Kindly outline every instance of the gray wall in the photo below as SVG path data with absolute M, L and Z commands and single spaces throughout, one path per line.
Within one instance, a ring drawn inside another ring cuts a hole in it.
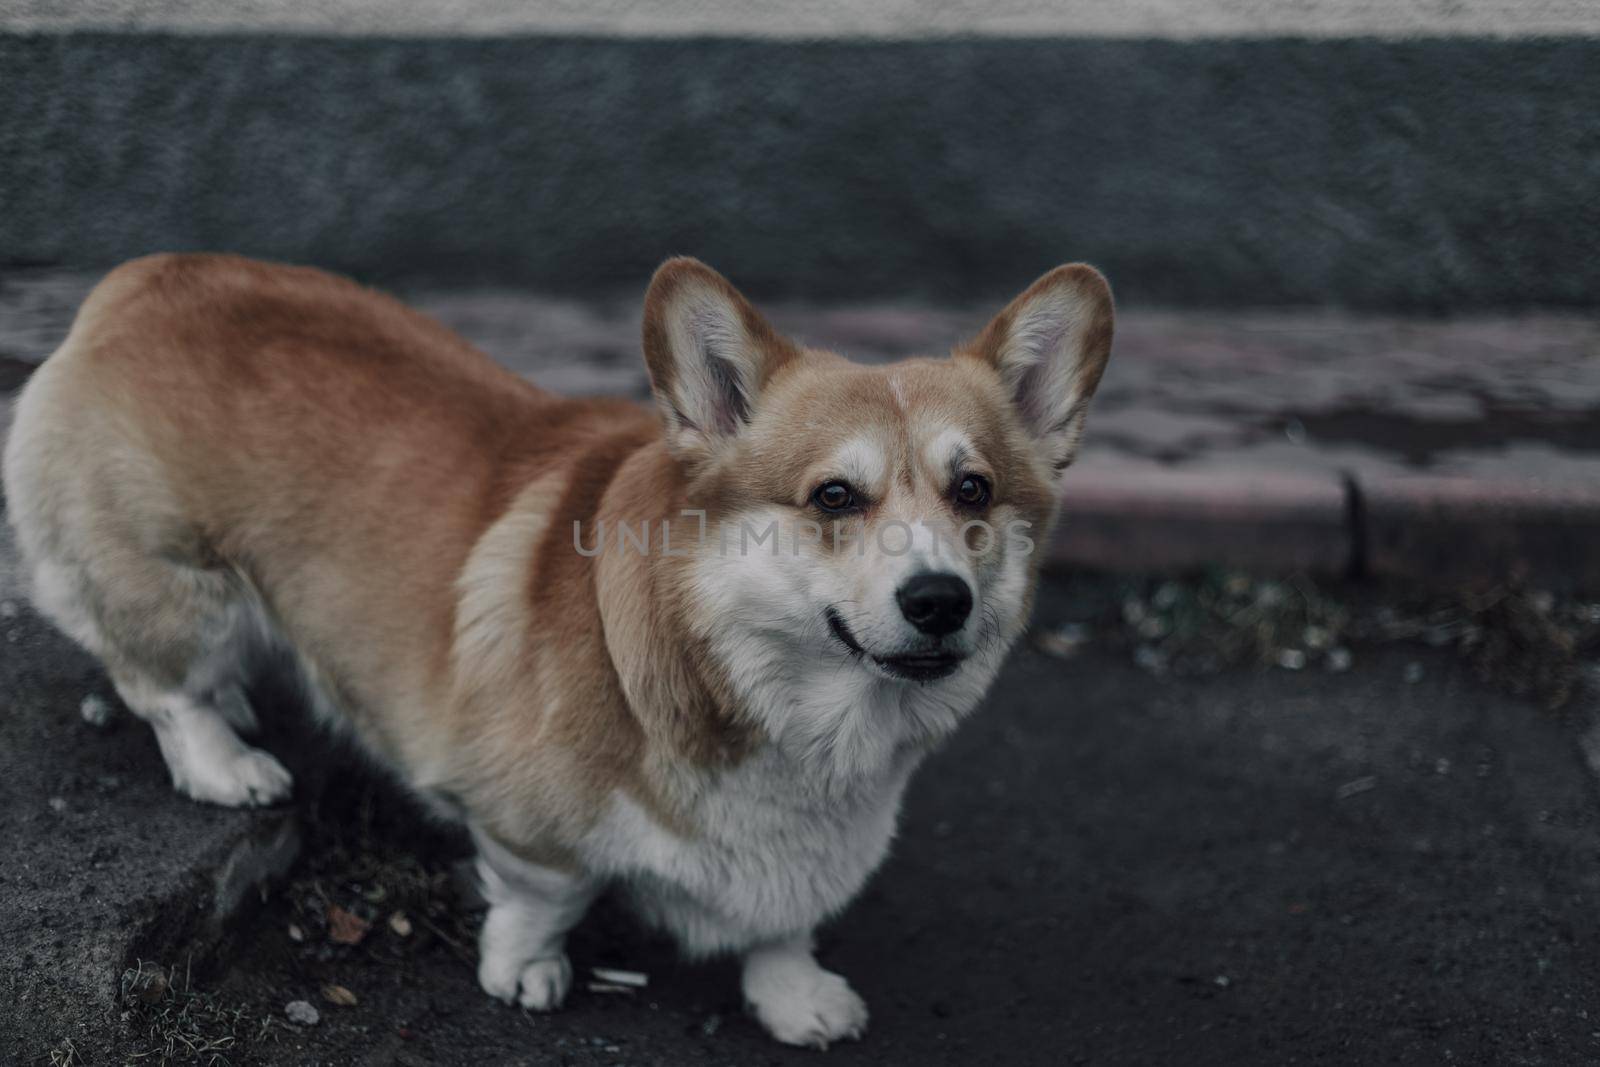
M 325 264 L 370 278 L 524 282 L 559 289 L 636 286 L 663 255 L 686 251 L 710 260 L 758 294 L 1000 296 L 1060 260 L 1085 258 L 1107 269 L 1125 302 L 1202 305 L 1329 304 L 1423 310 L 1593 304 L 1600 263 L 1600 39 L 1008 39 L 832 41 L 514 37 L 482 38 L 0 33 L 0 262 L 103 263 L 157 249 L 212 248 Z

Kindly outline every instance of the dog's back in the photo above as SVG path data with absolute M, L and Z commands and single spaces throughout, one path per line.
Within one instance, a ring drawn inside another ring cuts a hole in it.
M 232 735 L 255 724 L 239 685 L 254 648 L 275 639 L 297 650 L 308 675 L 353 720 L 381 704 L 386 721 L 358 722 L 358 735 L 396 764 L 426 760 L 432 754 L 410 751 L 436 732 L 407 729 L 407 719 L 443 709 L 454 623 L 455 583 L 472 548 L 534 470 L 567 464 L 578 440 L 605 434 L 649 435 L 654 419 L 637 405 L 557 399 L 509 373 L 445 329 L 388 297 L 323 272 L 220 256 L 156 256 L 115 269 L 89 296 L 63 345 L 39 368 L 18 399 L 4 465 L 8 510 L 39 609 L 104 662 L 123 701 L 155 726 L 178 788 L 199 799 L 231 804 L 273 802 L 290 786 L 278 762 Z

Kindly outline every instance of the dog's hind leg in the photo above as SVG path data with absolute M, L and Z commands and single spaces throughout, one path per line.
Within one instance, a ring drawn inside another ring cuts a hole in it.
M 257 720 L 242 687 L 253 658 L 254 614 L 245 600 L 250 595 L 230 573 L 185 566 L 154 556 L 120 558 L 115 581 L 97 590 L 99 624 L 106 649 L 103 658 L 119 695 L 132 712 L 152 725 L 176 790 L 197 800 L 237 807 L 271 804 L 288 797 L 293 782 L 289 773 L 273 755 L 244 743 L 237 730 L 253 731 Z
M 271 754 L 244 743 L 237 731 L 254 729 L 257 720 L 242 687 L 257 637 L 253 613 L 237 580 L 224 572 L 187 566 L 119 544 L 99 544 L 92 565 L 73 565 L 57 559 L 40 561 L 34 572 L 34 602 L 64 629 L 101 658 L 124 705 L 152 726 L 175 789 L 197 800 L 235 807 L 270 804 L 288 797 L 293 782 L 289 772 Z
M 34 374 L 18 401 L 4 455 L 6 509 L 31 585 L 34 606 L 102 661 L 125 705 L 153 727 L 176 789 L 196 799 L 232 806 L 272 803 L 288 795 L 292 779 L 275 757 L 244 744 L 234 729 L 252 727 L 256 719 L 240 686 L 261 643 L 260 606 L 248 583 L 213 551 L 168 471 L 87 378 L 82 347 L 72 337 Z

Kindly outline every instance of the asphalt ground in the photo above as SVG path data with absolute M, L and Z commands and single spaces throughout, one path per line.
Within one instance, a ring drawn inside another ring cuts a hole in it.
M 1587 694 L 1558 714 L 1502 692 L 1450 652 L 1400 645 L 1357 647 L 1349 670 L 1233 666 L 1201 678 L 1151 672 L 1117 649 L 1091 640 L 1065 657 L 1021 648 L 982 710 L 914 780 L 894 854 L 855 905 L 821 934 L 822 961 L 851 979 L 874 1012 L 867 1037 L 827 1052 L 830 1063 L 1582 1063 L 1600 1059 L 1600 956 L 1594 950 L 1600 869 L 1595 785 L 1582 757 Z M 245 908 L 199 965 L 169 941 L 160 960 L 111 951 L 141 906 L 139 879 L 238 817 L 170 795 L 153 739 L 129 718 L 98 731 L 76 716 L 79 697 L 104 688 L 93 667 L 22 608 L 4 622 L 0 764 L 10 818 L 0 913 L 11 946 L 33 938 L 0 1006 L 0 1027 L 32 1058 L 72 1041 L 85 1062 L 215 1062 L 281 1064 L 730 1064 L 816 1062 L 817 1055 L 774 1046 L 740 1010 L 733 964 L 688 965 L 614 907 L 603 903 L 572 939 L 580 985 L 565 1011 L 538 1017 L 492 1003 L 475 986 L 470 936 L 477 913 L 451 871 L 460 845 L 332 743 L 287 742 L 292 761 L 309 768 L 298 804 L 307 844 L 291 877 Z M 1037 612 L 1042 629 L 1078 616 L 1109 578 L 1047 582 Z M 79 1001 L 115 1004 L 90 1026 L 69 1018 L 64 976 L 89 970 L 96 986 Z M 643 971 L 650 985 L 636 995 L 589 991 L 587 969 L 599 965 Z M 141 964 L 172 979 L 145 1004 L 118 972 Z M 337 939 L 334 908 L 373 924 L 354 944 Z M 290 1024 L 284 1007 L 299 999 L 319 1009 L 316 1026 Z M 331 1004 L 328 986 L 349 990 L 355 1006 Z

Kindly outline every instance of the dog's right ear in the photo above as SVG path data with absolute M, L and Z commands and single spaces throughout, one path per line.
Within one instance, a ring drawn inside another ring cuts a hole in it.
M 692 257 L 670 259 L 655 272 L 644 299 L 643 349 L 658 407 L 665 423 L 668 447 L 681 460 L 695 467 L 712 457 L 743 429 L 760 393 L 778 367 L 797 355 L 796 347 L 778 333 L 723 276 Z
M 1111 351 L 1114 323 L 1113 295 L 1104 277 L 1091 266 L 1079 263 L 1061 266 L 1044 275 L 995 317 L 974 342 L 958 354 L 985 362 L 997 371 L 1024 426 L 1036 442 L 1043 457 L 1058 475 L 1072 462 L 1081 439 L 1087 407 L 1099 383 Z

